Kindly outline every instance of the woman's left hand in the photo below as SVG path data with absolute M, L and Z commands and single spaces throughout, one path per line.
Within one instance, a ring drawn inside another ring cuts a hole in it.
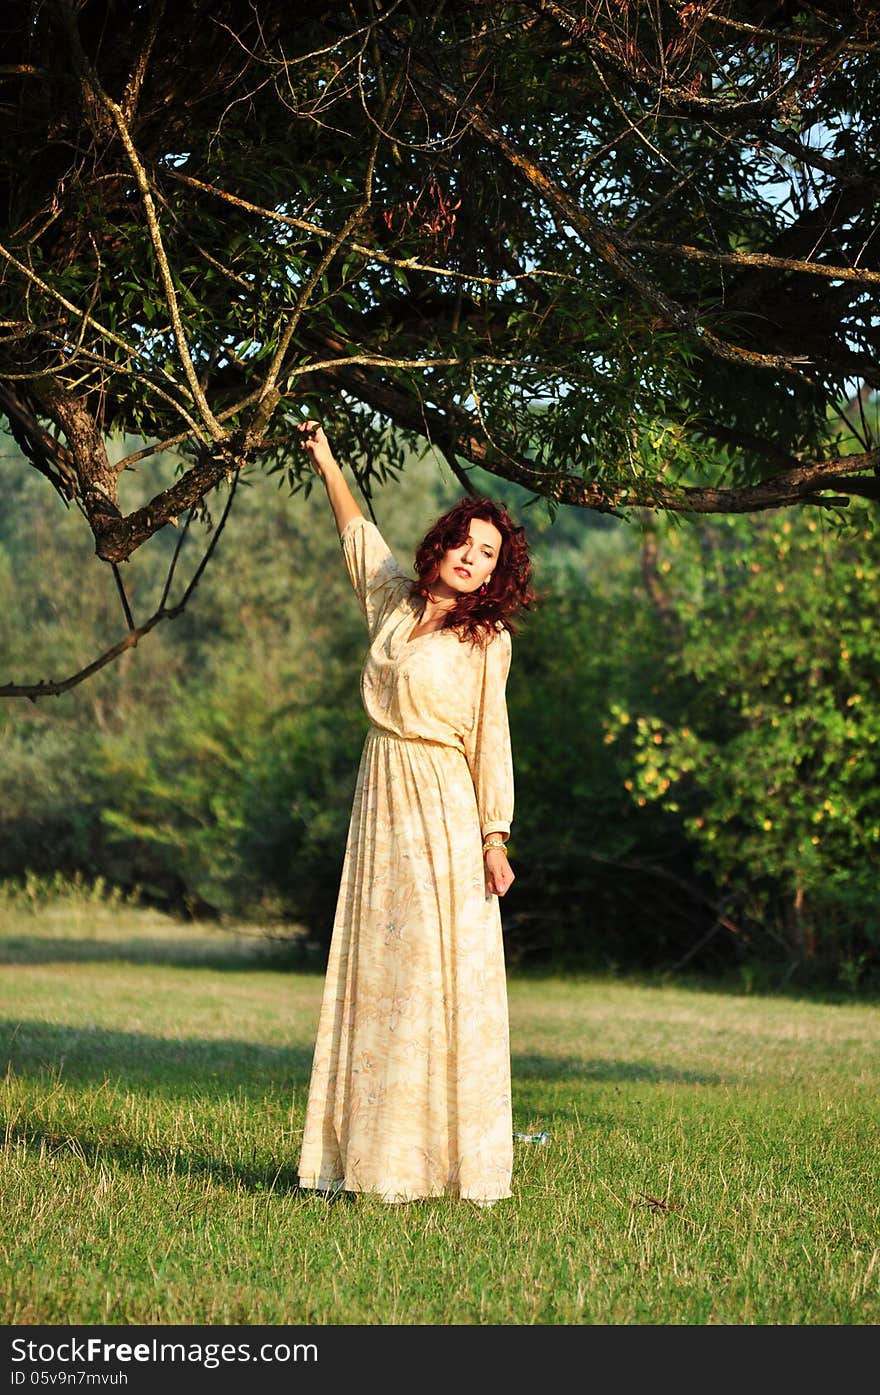
M 514 874 L 510 866 L 507 854 L 499 849 L 489 849 L 485 854 L 486 881 L 488 895 L 494 895 L 503 896 L 514 880 Z

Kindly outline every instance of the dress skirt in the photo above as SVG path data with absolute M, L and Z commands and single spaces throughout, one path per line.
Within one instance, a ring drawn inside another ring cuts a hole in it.
M 507 991 L 499 902 L 486 890 L 481 831 L 474 781 L 463 751 L 439 742 L 406 738 L 372 725 L 368 732 L 359 766 L 316 1041 L 299 1168 L 301 1187 L 371 1193 L 388 1202 L 443 1196 L 489 1201 L 511 1195 L 512 1127 Z

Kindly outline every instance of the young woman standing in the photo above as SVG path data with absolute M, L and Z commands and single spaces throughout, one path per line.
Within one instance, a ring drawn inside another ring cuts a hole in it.
M 499 901 L 515 878 L 505 850 L 513 812 L 513 774 L 505 691 L 511 656 L 510 619 L 534 600 L 525 530 L 513 524 L 504 506 L 489 499 L 464 498 L 433 525 L 417 550 L 414 580 L 399 566 L 375 525 L 362 514 L 319 423 L 301 425 L 302 445 L 327 491 L 351 580 L 367 624 L 370 646 L 361 674 L 361 693 L 370 724 L 360 762 L 326 974 L 298 1171 L 301 1188 L 370 1193 L 389 1203 L 452 1195 L 486 1206 L 511 1194 L 512 1130 L 507 994 Z

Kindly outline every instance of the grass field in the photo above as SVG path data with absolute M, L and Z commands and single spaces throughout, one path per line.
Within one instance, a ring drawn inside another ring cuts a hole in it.
M 548 1145 L 516 1144 L 513 1198 L 486 1212 L 450 1199 L 388 1208 L 369 1198 L 324 1199 L 297 1191 L 295 1170 L 321 986 L 320 974 L 277 970 L 257 936 L 175 923 L 142 910 L 75 897 L 31 910 L 0 904 L 0 998 L 5 1144 L 0 1161 L 0 1321 L 6 1324 L 713 1324 L 860 1325 L 880 1322 L 880 1011 L 874 1004 L 818 1002 L 613 979 L 510 975 L 515 1129 L 550 1132 Z

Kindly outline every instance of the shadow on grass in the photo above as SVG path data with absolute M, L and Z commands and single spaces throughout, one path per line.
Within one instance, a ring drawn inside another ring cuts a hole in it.
M 92 1169 L 102 1163 L 131 1170 L 163 1175 L 168 1179 L 194 1177 L 200 1179 L 208 1178 L 222 1185 L 254 1192 L 299 1192 L 298 1175 L 294 1164 L 267 1166 L 259 1163 L 233 1162 L 189 1153 L 177 1147 L 150 1147 L 128 1142 L 116 1143 L 54 1132 L 39 1125 L 32 1128 L 15 1126 L 7 1130 L 7 1146 L 19 1144 L 38 1156 L 73 1153 Z
M 18 1075 L 47 1075 L 73 1085 L 112 1084 L 169 1097 L 216 1097 L 234 1092 L 257 1098 L 271 1088 L 290 1089 L 308 1086 L 313 1045 L 277 1047 L 242 1040 L 189 1038 L 172 1039 L 96 1027 L 76 1028 L 41 1021 L 0 1021 L 0 1061 Z M 696 1070 L 681 1070 L 655 1066 L 648 1062 L 593 1060 L 576 1057 L 512 1056 L 512 1072 L 516 1081 L 554 1083 L 570 1080 L 604 1082 L 717 1083 L 721 1077 Z
M 188 1038 L 172 1039 L 96 1027 L 75 1028 L 40 1021 L 0 1021 L 0 1064 L 23 1076 L 47 1075 L 72 1085 L 112 1084 L 167 1097 L 227 1095 L 232 1092 L 260 1097 L 273 1087 L 291 1089 L 308 1085 L 313 1045 L 278 1047 L 240 1040 Z
M 234 940 L 218 938 L 216 943 L 182 935 L 178 938 L 143 936 L 115 939 L 76 938 L 17 935 L 4 935 L 0 943 L 0 965 L 48 964 L 127 963 L 240 972 L 249 970 L 270 971 L 324 972 L 327 952 L 318 947 L 297 941 L 243 936 Z
M 659 1067 L 645 1061 L 588 1060 L 583 1058 L 516 1055 L 512 1058 L 512 1072 L 515 1079 L 523 1082 L 542 1081 L 550 1083 L 567 1079 L 592 1080 L 599 1082 L 636 1082 L 702 1084 L 718 1084 L 726 1077 L 697 1070 L 680 1070 L 665 1066 Z
M 189 1038 L 171 1040 L 146 1034 L 96 1028 L 73 1028 L 43 1022 L 0 1020 L 0 1060 L 14 1075 L 44 1080 L 50 1088 L 107 1085 L 172 1102 L 176 1099 L 222 1099 L 230 1095 L 257 1102 L 269 1092 L 305 1090 L 311 1067 L 311 1046 L 271 1047 L 241 1040 Z M 20 1114 L 18 1123 L 7 1128 L 7 1145 L 18 1142 L 32 1154 L 73 1153 L 93 1168 L 103 1161 L 112 1166 L 176 1178 L 194 1177 L 255 1193 L 299 1193 L 296 1158 L 280 1163 L 227 1159 L 170 1146 L 146 1146 L 130 1141 L 48 1129 L 42 1117 L 29 1127 Z M 717 1078 L 699 1072 L 656 1068 L 648 1062 L 624 1062 L 514 1054 L 512 1061 L 513 1078 L 524 1086 L 536 1083 L 549 1086 L 569 1080 L 706 1083 Z M 571 1115 L 565 1103 L 555 1097 L 540 1113 L 550 1127 Z M 605 1127 L 605 1121 L 593 1119 L 591 1127 Z M 323 1200 L 344 1200 L 347 1193 Z

